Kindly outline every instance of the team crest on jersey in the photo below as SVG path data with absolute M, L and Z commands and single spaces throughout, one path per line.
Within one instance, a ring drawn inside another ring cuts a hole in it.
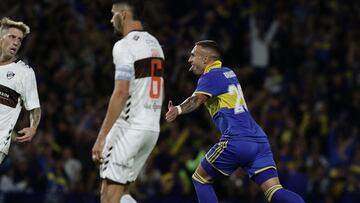
M 132 38 L 136 41 L 140 38 L 138 35 L 136 35 Z
M 12 79 L 15 75 L 15 73 L 11 71 L 8 71 L 7 74 L 7 78 L 8 80 Z

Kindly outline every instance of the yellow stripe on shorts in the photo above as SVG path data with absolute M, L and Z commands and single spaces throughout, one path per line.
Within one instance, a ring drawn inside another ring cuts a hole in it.
M 213 163 L 221 154 L 227 146 L 228 141 L 222 141 L 224 142 L 220 142 L 219 145 L 209 157 L 207 157 L 207 160 L 211 163 Z

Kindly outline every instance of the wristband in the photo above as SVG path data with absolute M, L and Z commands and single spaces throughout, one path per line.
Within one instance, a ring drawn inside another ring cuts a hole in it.
M 178 116 L 179 115 L 182 113 L 182 109 L 181 109 L 180 105 L 176 105 L 178 106 L 175 106 L 178 112 Z

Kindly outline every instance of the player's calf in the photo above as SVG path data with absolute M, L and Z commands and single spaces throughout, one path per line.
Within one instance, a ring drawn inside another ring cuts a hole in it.
M 254 176 L 253 179 L 261 188 L 264 192 L 265 196 L 267 200 L 268 201 L 272 203 L 305 203 L 303 199 L 297 194 L 288 190 L 284 189 L 280 183 L 276 170 L 272 168 L 269 169 L 264 171 Z
M 275 185 L 271 187 L 265 192 L 265 196 L 268 201 L 272 203 L 305 203 L 303 199 L 297 194 L 288 190 L 284 189 L 281 185 Z

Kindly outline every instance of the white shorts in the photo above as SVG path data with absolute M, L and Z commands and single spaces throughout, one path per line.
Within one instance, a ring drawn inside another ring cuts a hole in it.
M 1 164 L 6 156 L 6 154 L 2 152 L 0 152 L 0 164 Z
M 103 154 L 104 162 L 100 166 L 100 177 L 103 179 L 108 179 L 115 182 L 123 184 L 129 183 L 135 181 L 142 168 L 155 145 L 159 136 L 159 132 L 151 131 L 129 129 L 118 127 L 113 127 L 106 138 Z
M 3 154 L 8 154 L 9 148 L 10 148 L 11 140 L 11 135 L 12 129 L 0 129 L 0 152 L 5 153 Z

